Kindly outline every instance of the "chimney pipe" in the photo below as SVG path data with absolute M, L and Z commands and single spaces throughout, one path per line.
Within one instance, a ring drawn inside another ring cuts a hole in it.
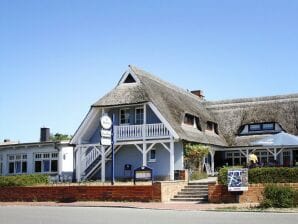
M 40 142 L 45 142 L 50 141 L 50 129 L 45 127 L 44 127 L 40 129 Z
M 192 91 L 191 92 L 191 93 L 197 96 L 202 100 L 204 100 L 205 97 L 203 91 L 201 90 L 194 90 Z

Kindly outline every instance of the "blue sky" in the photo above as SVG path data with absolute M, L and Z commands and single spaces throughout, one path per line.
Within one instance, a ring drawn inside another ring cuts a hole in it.
M 0 0 L 0 7 L 0 141 L 6 138 L 23 142 L 39 140 L 39 128 L 43 126 L 50 127 L 52 132 L 73 134 L 89 109 L 90 105 L 115 86 L 128 64 L 133 64 L 181 87 L 189 90 L 202 89 L 209 100 L 297 93 L 298 75 L 297 65 L 298 59 L 298 1 L 251 0 L 243 1 L 233 0 L 203 1 L 157 1 L 128 1 L 25 0 Z

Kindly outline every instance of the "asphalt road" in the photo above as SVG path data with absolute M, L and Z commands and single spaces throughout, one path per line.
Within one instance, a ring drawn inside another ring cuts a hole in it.
M 230 224 L 252 224 L 256 223 L 265 224 L 277 224 L 298 223 L 298 213 L 272 213 L 228 212 L 180 211 L 158 210 L 123 208 L 84 207 L 36 207 L 14 206 L 4 206 L 0 208 L 0 224 L 82 224 L 114 224 L 118 223 L 129 224 L 143 224 L 147 223 L 158 224 L 167 223 L 174 224 L 183 224 L 202 223 L 207 224 L 211 223 Z

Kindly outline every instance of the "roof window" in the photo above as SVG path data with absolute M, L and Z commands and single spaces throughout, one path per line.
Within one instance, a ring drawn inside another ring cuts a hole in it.
M 128 74 L 126 78 L 123 83 L 136 83 L 136 81 L 131 74 Z

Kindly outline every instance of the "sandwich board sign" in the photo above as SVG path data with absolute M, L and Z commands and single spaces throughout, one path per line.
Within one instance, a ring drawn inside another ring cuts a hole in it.
M 228 191 L 247 191 L 248 189 L 248 169 L 232 169 L 228 170 Z

